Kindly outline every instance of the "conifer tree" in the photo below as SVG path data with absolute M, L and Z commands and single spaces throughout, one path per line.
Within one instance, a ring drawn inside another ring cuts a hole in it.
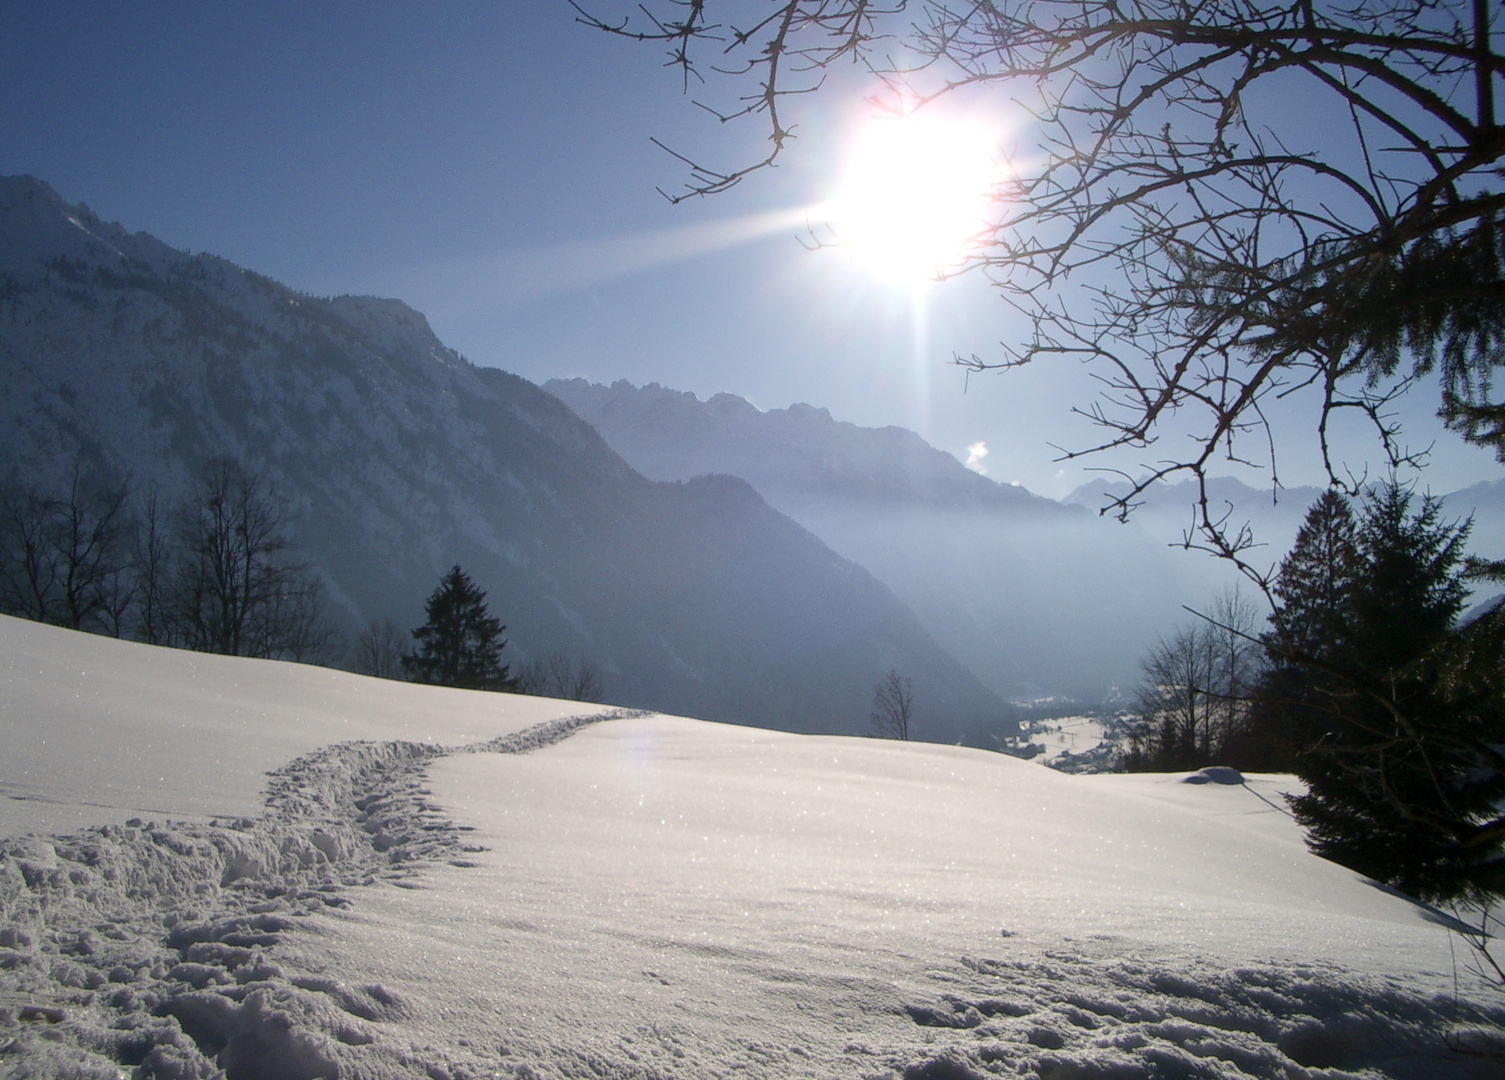
M 1331 700 L 1321 689 L 1320 670 L 1349 639 L 1353 591 L 1364 566 L 1357 542 L 1358 526 L 1348 499 L 1337 489 L 1328 489 L 1309 509 L 1292 549 L 1281 564 L 1271 591 L 1276 606 L 1270 618 L 1271 630 L 1261 637 L 1268 662 L 1254 687 L 1245 728 L 1239 734 L 1235 764 L 1252 771 L 1298 771 L 1298 757 L 1320 741 L 1327 729 Z
M 499 656 L 506 643 L 502 635 L 506 627 L 488 612 L 484 594 L 457 563 L 443 578 L 426 603 L 427 623 L 411 631 L 418 645 L 416 652 L 402 659 L 404 671 L 412 681 L 445 686 L 496 691 L 510 690 L 514 684 Z
M 1392 482 L 1369 496 L 1356 526 L 1341 496 L 1331 493 L 1314 506 L 1274 590 L 1280 604 L 1265 642 L 1273 663 L 1256 700 L 1255 714 L 1290 743 L 1295 771 L 1308 785 L 1307 793 L 1290 801 L 1314 852 L 1428 900 L 1505 894 L 1505 830 L 1495 807 L 1505 793 L 1505 769 L 1496 748 L 1505 736 L 1505 718 L 1498 693 L 1460 691 L 1445 657 L 1457 635 L 1456 620 L 1464 602 L 1463 551 L 1470 525 L 1443 522 L 1439 503 L 1427 496 L 1413 513 L 1412 493 Z
M 1336 489 L 1326 490 L 1309 510 L 1291 551 L 1282 563 L 1272 591 L 1279 605 L 1273 617 L 1274 633 L 1267 643 L 1277 655 L 1320 657 L 1328 655 L 1345 641 L 1349 602 L 1362 563 L 1357 544 L 1357 528 L 1348 499 Z

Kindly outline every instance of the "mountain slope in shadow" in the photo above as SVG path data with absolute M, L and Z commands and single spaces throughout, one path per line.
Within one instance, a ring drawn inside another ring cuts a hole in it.
M 407 628 L 422 621 L 422 601 L 452 562 L 467 567 L 507 625 L 512 660 L 563 650 L 590 656 L 604 669 L 607 699 L 622 704 L 791 730 L 846 732 L 864 730 L 875 682 L 891 664 L 915 679 L 921 736 L 950 741 L 971 725 L 995 722 L 1003 704 L 935 641 L 890 590 L 767 504 L 746 482 L 722 476 L 665 483 L 641 477 L 559 400 L 513 374 L 474 366 L 438 341 L 422 315 L 397 301 L 362 297 L 312 298 L 211 255 L 191 255 L 104 221 L 30 177 L 0 178 L 0 475 L 56 484 L 77 457 L 173 500 L 187 492 L 208 460 L 226 455 L 270 479 L 292 505 L 296 542 L 328 589 L 332 609 L 349 630 L 384 616 Z

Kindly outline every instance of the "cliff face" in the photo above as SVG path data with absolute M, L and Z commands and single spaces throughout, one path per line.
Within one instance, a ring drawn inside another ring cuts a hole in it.
M 560 401 L 517 376 L 472 365 L 438 341 L 421 314 L 394 300 L 308 297 L 211 255 L 190 255 L 103 221 L 30 177 L 0 179 L 0 473 L 53 483 L 78 455 L 174 499 L 212 457 L 227 455 L 269 478 L 294 507 L 297 544 L 326 584 L 337 616 L 351 629 L 380 616 L 410 627 L 422 620 L 422 601 L 451 562 L 466 566 L 506 623 L 516 660 L 561 649 L 590 656 L 604 669 L 607 697 L 624 704 L 795 730 L 854 731 L 864 728 L 873 684 L 891 663 L 915 678 L 923 734 L 941 739 L 997 716 L 1001 703 L 932 639 L 893 593 L 766 504 L 746 483 L 725 476 L 662 484 L 639 475 Z

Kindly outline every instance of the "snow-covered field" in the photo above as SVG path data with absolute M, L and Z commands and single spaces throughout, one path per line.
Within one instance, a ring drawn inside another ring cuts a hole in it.
M 1124 720 L 1105 721 L 1101 716 L 1074 715 L 1028 721 L 1023 727 L 1020 743 L 1040 746 L 1044 749 L 1030 760 L 1068 772 L 1112 772 L 1117 766 L 1122 741 Z
M 1438 917 L 1309 855 L 1280 803 L 1281 777 L 1193 785 L 1165 776 L 1073 776 L 1001 755 L 954 747 L 794 735 L 546 701 L 419 688 L 296 666 L 172 653 L 0 620 L 0 848 L 0 1076 L 318 1077 L 843 1077 L 964 1080 L 987 1076 L 1110 1077 L 1498 1076 L 1505 997 L 1471 975 Z M 19 837 L 42 820 L 73 835 Z

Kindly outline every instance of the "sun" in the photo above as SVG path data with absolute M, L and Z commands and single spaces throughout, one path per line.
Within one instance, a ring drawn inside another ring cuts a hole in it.
M 940 275 L 960 265 L 988 226 L 988 213 L 1000 175 L 995 143 L 978 124 L 914 115 L 869 121 L 854 140 L 831 211 L 830 227 L 858 264 L 881 278 L 903 283 Z

